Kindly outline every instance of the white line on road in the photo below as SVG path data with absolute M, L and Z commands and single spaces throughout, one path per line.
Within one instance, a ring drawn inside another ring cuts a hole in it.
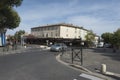
M 79 74 L 79 76 L 92 80 L 103 80 L 103 79 L 90 75 L 82 73 L 80 76 Z

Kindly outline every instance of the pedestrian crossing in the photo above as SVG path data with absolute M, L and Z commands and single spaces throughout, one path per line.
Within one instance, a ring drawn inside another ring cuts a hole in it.
M 72 80 L 81 80 L 81 77 L 85 79 L 82 80 L 105 80 L 100 78 L 99 78 L 95 76 L 90 75 L 83 73 L 79 75 L 80 76 Z

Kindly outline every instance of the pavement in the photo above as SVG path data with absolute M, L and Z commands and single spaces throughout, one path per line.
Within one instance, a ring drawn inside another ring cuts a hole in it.
M 27 46 L 25 46 L 17 45 L 17 48 L 15 49 L 13 49 L 10 45 L 8 50 L 7 47 L 0 47 L 0 56 L 2 56 L 10 54 L 15 54 L 25 52 L 28 50 L 32 50 L 29 48 L 38 48 L 42 50 L 47 50 L 51 48 L 44 45 L 31 44 L 27 44 Z
M 0 47 L 0 56 L 2 56 L 10 54 L 14 54 L 23 52 L 27 49 L 23 46 L 19 45 L 18 44 L 16 49 L 13 49 L 10 45 L 9 48 L 5 47 Z
M 0 56 L 0 80 L 90 80 L 91 78 L 95 78 L 94 80 L 96 80 L 96 78 L 86 74 L 84 74 L 80 72 L 67 67 L 67 66 L 64 65 L 59 63 L 56 59 L 55 57 L 58 52 L 57 53 L 55 52 L 51 52 L 48 50 L 42 50 L 39 48 L 35 48 L 33 45 L 33 48 L 28 48 L 30 49 L 26 51 L 28 52 L 24 52 L 19 54 L 13 54 L 5 56 Z M 90 76 L 91 77 L 88 77 L 86 76 Z M 99 79 L 100 80 L 98 77 L 97 80 Z
M 69 64 L 76 65 L 85 70 L 89 72 L 91 72 L 102 75 L 109 77 L 111 77 L 111 78 L 116 80 L 120 80 L 120 50 L 116 50 L 118 51 L 115 53 L 112 52 L 114 51 L 110 48 L 105 48 L 107 49 L 101 48 L 94 48 L 90 49 L 83 49 L 83 65 L 81 65 L 80 59 L 79 60 L 78 56 L 80 57 L 81 55 L 80 53 L 76 58 L 74 58 L 73 64 L 72 62 L 72 58 L 71 56 L 72 52 L 70 48 L 68 51 L 64 52 L 62 56 L 61 55 L 61 60 Z M 106 66 L 106 72 L 104 73 L 102 73 L 102 64 L 105 64 Z M 79 50 L 76 50 L 75 53 L 79 52 Z
M 112 78 L 111 80 L 113 79 L 116 80 L 120 80 L 120 68 L 119 70 L 120 66 L 120 50 L 116 50 L 118 51 L 115 53 L 113 53 L 112 49 L 106 48 L 107 49 L 99 48 L 93 48 L 91 49 L 83 49 L 83 65 L 81 65 L 80 59 L 76 58 L 75 59 L 72 64 L 71 55 L 72 52 L 70 48 L 68 51 L 64 52 L 65 53 L 61 56 L 60 57 L 61 60 L 66 63 L 70 65 L 68 66 L 75 66 L 73 67 L 78 68 L 87 72 L 88 73 L 92 73 L 92 75 L 96 75 L 101 77 L 101 74 L 104 79 L 106 75 L 107 77 L 107 80 L 109 80 L 111 79 L 108 79 L 108 77 Z M 48 49 L 50 48 L 43 45 L 31 45 L 27 46 L 27 48 L 23 46 L 21 48 L 21 45 L 18 45 L 16 50 L 12 50 L 12 48 L 11 48 L 7 51 L 3 51 L 3 47 L 0 47 L 0 56 L 11 54 L 21 53 L 24 52 L 29 49 L 30 50 L 29 48 L 42 48 L 44 51 L 44 49 Z M 101 66 L 102 64 L 106 64 L 107 68 L 107 70 L 106 74 L 101 73 Z M 77 50 L 79 52 L 77 49 L 76 52 L 77 54 Z M 81 54 L 77 55 L 80 56 L 80 55 Z

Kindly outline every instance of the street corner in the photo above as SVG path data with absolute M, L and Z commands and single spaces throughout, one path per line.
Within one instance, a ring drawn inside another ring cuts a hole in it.
M 99 78 L 101 79 L 99 80 L 113 80 L 113 79 L 107 76 L 93 72 L 82 66 L 74 64 L 68 63 L 62 60 L 60 59 L 62 58 L 60 58 L 62 54 L 60 54 L 56 56 L 56 60 L 62 64 L 65 65 L 70 68 L 81 72 L 86 74 L 92 76 Z

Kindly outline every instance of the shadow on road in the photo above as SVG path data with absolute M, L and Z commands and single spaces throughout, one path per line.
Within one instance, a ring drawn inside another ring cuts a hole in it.
M 101 55 L 110 57 L 110 58 L 115 60 L 120 61 L 120 50 L 117 50 L 116 54 L 115 51 L 114 53 L 112 48 L 94 48 L 93 51 L 97 53 L 101 53 Z

